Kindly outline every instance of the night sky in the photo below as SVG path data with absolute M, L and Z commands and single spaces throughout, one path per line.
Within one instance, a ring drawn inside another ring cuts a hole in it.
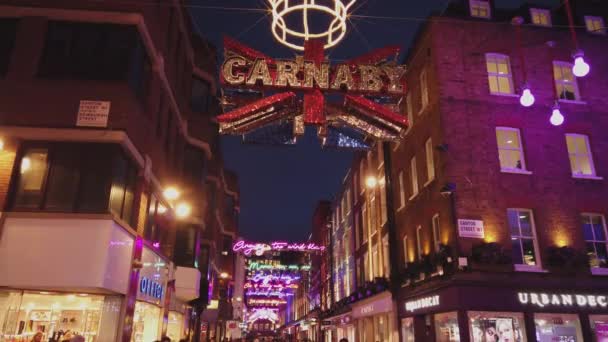
M 242 144 L 240 137 L 222 137 L 222 147 L 226 167 L 237 172 L 239 177 L 241 197 L 240 204 L 240 234 L 248 239 L 258 241 L 279 239 L 293 241 L 305 240 L 310 235 L 312 214 L 317 202 L 322 199 L 330 199 L 338 190 L 352 159 L 351 152 L 322 150 L 313 129 L 309 128 L 304 138 L 294 147 L 284 147 L 249 145 Z M 356 15 L 383 16 L 410 18 L 406 20 L 372 19 L 353 19 L 349 24 L 349 32 L 344 40 L 336 47 L 326 52 L 334 62 L 358 56 L 370 50 L 388 45 L 401 45 L 405 50 L 412 41 L 418 27 L 432 11 L 441 11 L 447 4 L 449 0 L 358 0 L 354 7 Z M 206 7 L 221 7 L 259 9 L 266 7 L 264 0 L 192 0 L 190 7 L 196 29 L 222 51 L 221 36 L 226 34 L 272 57 L 279 58 L 293 58 L 295 52 L 275 42 L 270 30 L 270 21 L 266 14 L 259 11 L 210 9 Z M 524 0 L 497 0 L 497 7 L 518 7 Z M 554 6 L 558 0 L 538 0 L 529 2 Z

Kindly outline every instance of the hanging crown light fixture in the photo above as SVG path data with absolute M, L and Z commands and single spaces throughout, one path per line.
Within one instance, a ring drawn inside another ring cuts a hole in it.
M 332 47 L 339 43 L 345 37 L 347 30 L 347 21 L 350 9 L 357 0 L 269 0 L 272 17 L 271 29 L 274 36 L 280 43 L 290 48 L 300 51 L 304 51 L 304 42 L 311 39 L 319 39 L 323 41 L 325 49 Z M 313 23 L 327 23 L 320 28 L 312 29 Z M 312 20 L 313 17 L 318 17 L 319 20 Z M 301 23 L 301 29 L 300 26 L 293 23 Z

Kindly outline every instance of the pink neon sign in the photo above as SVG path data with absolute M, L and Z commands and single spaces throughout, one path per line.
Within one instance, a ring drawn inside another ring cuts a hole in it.
M 311 252 L 323 252 L 326 246 L 322 246 L 315 243 L 292 243 L 276 241 L 269 244 L 263 243 L 255 243 L 247 242 L 243 240 L 238 240 L 233 246 L 233 252 L 241 252 L 245 255 L 251 255 L 252 253 L 258 256 L 262 255 L 268 251 L 288 251 Z

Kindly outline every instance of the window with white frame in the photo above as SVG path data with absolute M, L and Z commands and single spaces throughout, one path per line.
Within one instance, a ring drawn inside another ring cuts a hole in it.
M 556 95 L 558 99 L 563 100 L 571 100 L 576 101 L 580 100 L 580 96 L 577 81 L 572 72 L 573 63 L 558 61 L 554 61 L 553 64 L 554 76 Z
M 435 177 L 434 160 L 433 148 L 432 139 L 430 138 L 426 141 L 425 145 L 427 173 L 427 179 L 426 184 L 430 183 Z
M 373 275 L 373 277 L 378 277 L 380 276 L 379 271 L 379 267 L 380 263 L 379 262 L 379 258 L 378 243 L 373 243 L 372 250 L 372 269 L 371 271 Z
M 404 178 L 403 171 L 401 170 L 398 175 L 399 191 L 399 209 L 403 208 L 405 205 L 405 195 L 404 186 L 405 186 L 404 182 Z
M 581 134 L 566 134 L 566 140 L 572 174 L 574 177 L 596 176 L 594 165 L 589 143 L 588 136 Z
M 424 67 L 420 74 L 420 81 L 421 103 L 421 107 L 418 115 L 422 114 L 429 102 L 428 84 L 427 73 L 427 69 L 425 68 Z
M 364 206 L 362 210 L 362 224 L 363 236 L 362 243 L 366 243 L 368 241 L 369 231 L 369 222 L 368 213 L 366 207 Z
M 472 17 L 483 18 L 490 18 L 490 5 L 488 0 L 469 0 L 470 10 L 470 14 Z
M 416 230 L 416 239 L 417 255 L 419 260 L 421 259 L 423 254 L 422 247 L 422 240 L 421 242 L 422 236 L 422 227 L 420 226 L 418 226 Z
M 377 149 L 377 154 L 378 165 L 377 167 L 379 171 L 382 167 L 384 163 L 383 142 L 379 141 L 376 143 Z
M 598 16 L 585 16 L 585 21 L 586 27 L 588 32 L 596 34 L 606 34 L 606 27 L 605 27 L 603 18 Z
M 535 8 L 531 8 L 530 11 L 531 20 L 534 25 L 545 26 L 551 26 L 551 15 L 549 10 L 545 9 Z
M 509 58 L 507 55 L 492 53 L 488 53 L 485 55 L 486 59 L 486 63 L 490 93 L 499 95 L 504 94 L 514 94 L 514 90 Z
M 418 182 L 417 171 L 416 162 L 416 158 L 415 156 L 411 158 L 410 165 L 410 171 L 411 181 L 412 193 L 410 199 L 414 197 L 418 194 Z
M 520 136 L 520 132 L 518 128 L 502 127 L 496 127 L 496 135 L 498 150 L 500 165 L 502 171 L 522 171 L 526 170 L 523 148 Z
M 383 262 L 382 260 L 383 268 L 383 276 L 387 278 L 390 276 L 389 255 L 389 248 L 388 235 L 386 234 L 382 239 L 382 256 Z
M 409 263 L 408 248 L 408 238 L 406 234 L 403 238 L 403 244 L 404 262 L 407 267 L 408 261 Z
M 589 259 L 591 267 L 608 267 L 608 255 L 606 233 L 606 228 L 604 216 L 599 214 L 585 213 L 581 215 L 583 228 L 583 233 L 586 245 L 586 249 Z
M 385 176 L 380 179 L 380 214 L 381 221 L 380 223 L 382 227 L 386 222 L 387 220 L 386 193 Z
M 441 237 L 440 226 L 439 218 L 439 214 L 435 214 L 432 218 L 432 228 L 434 247 L 435 251 L 439 251 L 441 240 L 440 242 Z
M 529 266 L 536 267 L 540 266 L 540 262 L 533 218 L 532 211 L 528 209 L 509 208 L 507 212 L 509 229 L 512 242 L 512 253 L 513 263 L 516 265 L 531 267 Z

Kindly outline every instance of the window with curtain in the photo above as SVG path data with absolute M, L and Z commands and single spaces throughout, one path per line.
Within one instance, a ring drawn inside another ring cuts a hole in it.
M 595 177 L 596 175 L 593 159 L 590 148 L 588 137 L 582 134 L 566 134 L 566 140 L 572 175 L 575 177 Z
M 522 171 L 526 170 L 526 167 L 523 150 L 523 146 L 520 137 L 520 132 L 518 128 L 502 127 L 496 127 L 496 135 L 498 150 L 498 154 L 500 165 L 502 171 Z
M 573 64 L 568 62 L 554 61 L 553 66 L 554 79 L 555 85 L 556 97 L 561 100 L 567 100 L 576 101 L 580 100 L 580 96 L 576 79 L 572 72 Z

